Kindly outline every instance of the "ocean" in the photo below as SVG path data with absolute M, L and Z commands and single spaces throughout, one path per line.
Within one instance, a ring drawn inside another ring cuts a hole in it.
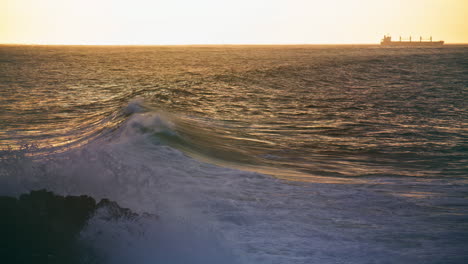
M 319 46 L 310 45 L 272 46 L 52 46 L 1 45 L 0 50 L 0 194 L 5 213 L 8 202 L 25 201 L 31 191 L 44 190 L 58 196 L 89 197 L 96 200 L 107 199 L 128 211 L 109 217 L 109 210 L 93 210 L 71 238 L 82 248 L 72 258 L 74 263 L 266 263 L 270 264 L 301 263 L 468 263 L 468 46 L 451 45 L 435 48 L 405 48 L 368 45 Z M 8 257 L 29 256 L 33 259 L 42 253 L 47 263 L 61 262 L 54 252 L 30 253 L 37 247 L 18 240 Z M 35 226 L 34 217 L 11 216 L 11 222 L 30 221 L 19 229 Z M 51 239 L 48 233 L 27 233 L 28 240 Z M 41 209 L 37 215 L 52 215 Z M 42 204 L 30 197 L 31 204 Z

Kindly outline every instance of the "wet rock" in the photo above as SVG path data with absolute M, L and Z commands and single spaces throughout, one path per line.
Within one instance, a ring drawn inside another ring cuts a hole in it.
M 107 210 L 110 221 L 121 218 L 135 218 L 139 216 L 129 209 L 120 207 L 117 203 L 104 199 L 98 203 L 91 197 L 85 195 L 79 196 L 60 196 L 45 190 L 40 190 L 21 195 L 18 199 L 10 197 L 0 196 L 0 253 L 3 263 L 81 263 L 80 254 L 81 247 L 77 239 L 80 232 L 87 222 L 97 210 Z

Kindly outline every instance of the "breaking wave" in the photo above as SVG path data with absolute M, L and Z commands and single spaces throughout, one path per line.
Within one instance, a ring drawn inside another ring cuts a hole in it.
M 466 222 L 466 215 L 453 216 L 434 222 L 429 220 L 435 217 L 434 208 L 441 205 L 439 200 L 415 201 L 410 194 L 433 196 L 435 190 L 453 193 L 451 202 L 462 203 L 463 186 L 433 180 L 430 185 L 421 180 L 393 189 L 392 179 L 378 179 L 370 184 L 358 181 L 350 181 L 345 184 L 305 183 L 298 184 L 260 173 L 265 164 L 261 164 L 261 157 L 241 149 L 236 149 L 230 140 L 246 140 L 214 121 L 167 113 L 138 99 L 131 102 L 109 119 L 114 125 L 99 126 L 86 144 L 67 145 L 62 151 L 40 151 L 33 145 L 24 145 L 21 149 L 3 149 L 0 161 L 0 195 L 15 196 L 34 190 L 45 189 L 61 195 L 89 195 L 98 200 L 106 198 L 143 216 L 138 218 L 126 218 L 112 219 L 106 210 L 98 210 L 81 231 L 79 238 L 93 254 L 81 255 L 81 263 L 311 263 L 373 263 L 389 257 L 396 262 L 423 261 L 427 263 L 448 262 L 461 263 L 466 254 L 441 254 L 448 251 L 463 252 L 462 244 L 449 244 L 454 239 L 463 240 L 464 232 L 457 234 L 438 228 L 456 219 Z M 255 142 L 258 148 L 270 142 Z M 437 237 L 438 243 L 426 244 Z M 274 174 L 275 169 L 269 169 L 267 174 Z M 425 221 L 425 226 L 413 225 Z

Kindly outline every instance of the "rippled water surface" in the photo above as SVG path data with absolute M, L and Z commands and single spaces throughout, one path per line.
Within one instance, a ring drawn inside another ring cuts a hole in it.
M 144 224 L 147 236 L 136 236 L 120 225 L 111 226 L 94 219 L 81 236 L 106 257 L 109 263 L 134 263 L 137 255 L 142 263 L 191 263 L 180 257 L 177 238 L 183 237 L 186 248 L 197 244 L 197 256 L 184 252 L 203 264 L 223 260 L 244 263 L 464 263 L 468 260 L 465 248 L 468 242 L 468 187 L 468 46 L 445 46 L 441 48 L 383 48 L 376 46 L 176 46 L 169 47 L 0 46 L 0 195 L 17 195 L 26 191 L 43 188 L 62 194 L 87 194 L 97 198 L 108 197 L 136 211 L 161 215 L 159 221 Z M 225 250 L 217 255 L 208 249 L 221 244 Z M 107 240 L 117 234 L 126 239 L 108 244 Z M 132 249 L 122 250 L 124 240 L 134 241 Z M 154 255 L 158 248 L 174 254 Z

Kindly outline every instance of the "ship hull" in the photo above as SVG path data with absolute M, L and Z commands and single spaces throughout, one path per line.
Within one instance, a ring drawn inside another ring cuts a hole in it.
M 392 41 L 390 42 L 381 42 L 381 45 L 384 46 L 403 46 L 408 47 L 406 46 L 414 47 L 412 46 L 416 47 L 423 46 L 423 47 L 430 46 L 442 46 L 444 43 L 444 41 L 428 42 L 420 42 L 414 41 L 416 42 L 402 41 Z

